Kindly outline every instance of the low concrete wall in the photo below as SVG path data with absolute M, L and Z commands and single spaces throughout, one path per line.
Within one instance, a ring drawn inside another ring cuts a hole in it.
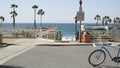
M 116 41 L 120 41 L 120 30 L 114 29 L 113 29 L 111 33 L 112 35 L 113 40 Z
M 4 29 L 0 29 L 1 34 L 2 32 L 3 37 L 7 38 L 5 37 L 12 38 L 17 38 L 15 37 L 22 38 L 20 37 L 25 38 L 26 38 L 28 33 L 30 33 L 28 34 L 32 36 L 30 37 L 35 37 L 40 31 L 40 29 L 26 29 L 12 28 L 7 29 L 9 28 L 2 28 Z

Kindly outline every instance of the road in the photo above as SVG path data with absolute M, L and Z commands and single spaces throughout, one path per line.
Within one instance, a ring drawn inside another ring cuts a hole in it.
M 94 67 L 89 64 L 88 62 L 88 58 L 89 54 L 95 49 L 91 46 L 87 46 L 88 45 L 84 46 L 36 46 L 33 48 L 25 52 L 20 55 L 19 55 L 12 59 L 0 66 L 0 68 L 120 68 L 120 65 L 116 66 L 116 63 L 113 62 L 108 59 L 110 58 L 107 58 L 107 59 L 102 65 L 98 67 Z

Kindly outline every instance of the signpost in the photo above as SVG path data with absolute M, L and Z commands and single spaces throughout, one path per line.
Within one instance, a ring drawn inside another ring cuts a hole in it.
M 82 42 L 82 37 L 81 39 L 82 35 L 81 37 L 82 33 L 81 28 L 81 22 L 84 21 L 84 14 L 85 14 L 82 10 L 82 0 L 80 0 L 79 5 L 80 3 L 79 11 L 77 13 L 76 17 L 76 21 L 80 21 L 80 26 L 79 37 L 79 41 Z

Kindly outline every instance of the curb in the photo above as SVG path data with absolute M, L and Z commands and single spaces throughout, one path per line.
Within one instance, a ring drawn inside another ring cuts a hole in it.
M 39 38 L 38 39 L 45 41 L 54 43 L 54 40 L 47 39 Z
M 80 44 L 68 43 L 55 43 L 51 44 L 39 44 L 35 46 L 92 46 L 92 44 L 91 43 L 87 44 L 82 43 L 84 44 Z
M 92 45 L 93 43 L 63 43 L 59 42 L 61 43 L 51 43 L 49 44 L 50 43 L 43 44 L 39 44 L 35 46 L 94 46 Z M 103 43 L 95 43 L 98 47 L 99 46 Z M 107 43 L 105 44 L 111 45 L 111 43 Z

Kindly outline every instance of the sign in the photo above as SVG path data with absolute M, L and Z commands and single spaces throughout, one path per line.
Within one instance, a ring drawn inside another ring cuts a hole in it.
M 84 12 L 80 11 L 82 12 L 77 12 L 77 21 L 84 21 Z

